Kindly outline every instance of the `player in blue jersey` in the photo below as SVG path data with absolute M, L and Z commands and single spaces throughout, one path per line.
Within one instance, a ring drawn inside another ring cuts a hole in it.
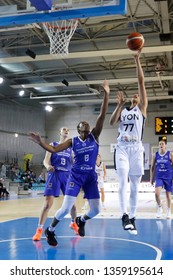
M 137 73 L 138 83 L 138 90 L 139 94 L 134 95 L 131 100 L 131 104 L 129 108 L 123 108 L 126 100 L 122 91 L 118 92 L 117 99 L 118 99 L 118 103 L 114 111 L 111 116 L 110 120 L 110 124 L 113 125 L 118 122 L 119 122 L 118 134 L 115 158 L 117 172 L 119 184 L 119 198 L 120 206 L 122 217 L 122 225 L 124 229 L 129 231 L 130 235 L 131 234 L 137 235 L 137 231 L 135 223 L 135 219 L 137 206 L 137 199 L 138 189 L 142 176 L 144 173 L 144 162 L 143 158 L 144 154 L 144 149 L 142 143 L 142 139 L 144 126 L 144 122 L 146 117 L 147 111 L 148 101 L 144 83 L 144 76 L 140 61 L 140 57 L 141 51 L 138 51 L 134 56 L 135 60 Z M 128 179 L 130 184 L 130 210 L 128 215 L 127 204 L 127 198 L 126 200 L 127 193 Z
M 39 220 L 38 225 L 36 232 L 33 237 L 33 241 L 38 241 L 42 238 L 43 228 L 49 211 L 53 204 L 54 198 L 60 196 L 60 190 L 64 196 L 66 183 L 70 173 L 72 162 L 72 148 L 70 147 L 58 153 L 54 153 L 46 152 L 45 157 L 43 163 L 48 172 L 47 176 L 46 185 L 44 193 L 45 199 L 44 203 Z M 57 142 L 50 143 L 50 145 L 55 147 L 59 145 L 68 139 L 69 133 L 69 129 L 66 127 L 62 127 L 60 130 L 60 140 Z M 79 228 L 75 222 L 76 216 L 76 207 L 77 206 L 73 205 L 71 211 L 71 218 L 72 220 L 70 226 L 77 233 Z
M 160 197 L 162 189 L 165 189 L 166 194 L 167 206 L 167 213 L 166 215 L 167 219 L 171 219 L 171 195 L 173 191 L 172 181 L 173 177 L 173 154 L 171 151 L 167 150 L 167 142 L 166 140 L 162 140 L 160 141 L 159 142 L 159 151 L 158 151 L 153 155 L 151 164 L 150 173 L 150 182 L 155 185 L 155 196 L 156 202 L 158 206 L 157 214 L 157 218 L 160 218 L 163 212 L 163 210 Z
M 74 155 L 74 159 L 72 167 L 68 181 L 67 180 L 66 191 L 63 202 L 62 207 L 56 212 L 51 224 L 45 231 L 46 238 L 49 245 L 56 246 L 58 243 L 55 234 L 55 228 L 59 221 L 63 219 L 70 211 L 72 207 L 75 203 L 77 197 L 82 187 L 85 198 L 87 198 L 89 203 L 89 209 L 86 214 L 83 215 L 76 218 L 76 222 L 79 228 L 78 232 L 80 236 L 85 236 L 85 225 L 86 221 L 94 217 L 99 213 L 100 209 L 100 197 L 98 188 L 97 175 L 95 170 L 95 166 L 99 148 L 99 137 L 102 130 L 108 106 L 110 88 L 106 79 L 103 83 L 104 95 L 103 103 L 102 103 L 99 116 L 97 118 L 95 126 L 91 131 L 90 126 L 88 122 L 82 121 L 77 125 L 77 129 L 79 136 L 69 139 L 63 143 L 58 145 L 57 147 L 53 147 L 46 143 L 42 141 L 42 140 L 38 133 L 29 132 L 29 138 L 38 144 L 45 149 L 50 152 L 59 152 L 72 146 L 72 148 Z

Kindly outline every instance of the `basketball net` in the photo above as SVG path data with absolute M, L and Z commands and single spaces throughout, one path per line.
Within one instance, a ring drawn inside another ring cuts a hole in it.
M 66 20 L 49 22 L 45 22 L 43 23 L 43 27 L 45 31 L 49 38 L 50 44 L 50 54 L 57 55 L 68 55 L 69 51 L 69 44 L 72 37 L 76 29 L 78 24 L 78 20 L 76 19 L 69 19 L 71 20 Z

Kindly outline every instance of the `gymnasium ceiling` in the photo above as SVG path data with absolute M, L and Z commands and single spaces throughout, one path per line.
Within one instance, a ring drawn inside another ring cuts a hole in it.
M 127 0 L 127 14 L 123 15 L 116 15 L 79 18 L 78 26 L 70 42 L 69 49 L 69 55 L 65 56 L 54 56 L 50 55 L 50 46 L 49 39 L 43 28 L 42 23 L 20 24 L 11 26 L 3 25 L 4 17 L 13 15 L 34 14 L 38 14 L 38 12 L 31 4 L 29 0 L 0 0 L 0 76 L 4 78 L 4 82 L 0 86 L 0 103 L 26 105 L 33 107 L 44 107 L 47 102 L 51 102 L 53 107 L 72 106 L 96 105 L 101 103 L 103 95 L 101 89 L 101 94 L 99 93 L 103 79 L 108 79 L 111 88 L 110 103 L 115 103 L 116 93 L 119 90 L 124 90 L 126 97 L 130 99 L 133 94 L 137 92 L 137 85 L 136 70 L 133 55 L 135 53 L 127 49 L 126 44 L 126 39 L 129 34 L 135 31 L 142 33 L 145 39 L 145 45 L 142 52 L 141 61 L 144 70 L 146 87 L 150 103 L 162 103 L 167 104 L 172 102 L 173 98 L 173 64 L 172 55 L 173 47 L 172 43 L 173 39 L 173 1 L 136 0 Z M 64 1 L 53 0 L 54 10 L 63 9 L 67 9 L 69 2 L 73 5 L 94 5 L 99 5 L 103 2 L 107 3 L 112 1 Z M 35 59 L 25 54 L 28 48 L 36 54 Z M 19 96 L 19 91 L 23 89 L 25 92 L 23 97 Z M 68 82 L 68 86 L 62 83 L 64 79 Z

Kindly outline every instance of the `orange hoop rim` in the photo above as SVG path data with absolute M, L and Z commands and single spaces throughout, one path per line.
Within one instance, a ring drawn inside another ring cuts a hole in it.
M 55 31 L 58 30 L 63 30 L 61 31 L 70 30 L 74 25 L 75 27 L 75 24 L 80 20 L 77 18 L 73 18 L 75 19 L 59 20 L 60 21 L 56 20 L 53 22 L 57 23 L 55 22 L 61 22 L 66 21 L 70 23 L 69 25 L 64 27 L 60 25 L 52 25 L 51 22 L 43 22 L 44 25 L 48 28 L 54 29 Z M 74 20 L 74 24 L 73 22 Z

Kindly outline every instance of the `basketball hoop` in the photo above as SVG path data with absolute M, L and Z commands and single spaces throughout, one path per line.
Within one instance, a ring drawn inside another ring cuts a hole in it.
M 45 22 L 43 23 L 43 27 L 45 31 L 49 38 L 50 44 L 50 54 L 57 55 L 68 55 L 69 51 L 68 50 L 70 41 L 77 27 L 78 23 L 78 19 L 69 19 L 71 20 L 66 20 L 49 22 Z

